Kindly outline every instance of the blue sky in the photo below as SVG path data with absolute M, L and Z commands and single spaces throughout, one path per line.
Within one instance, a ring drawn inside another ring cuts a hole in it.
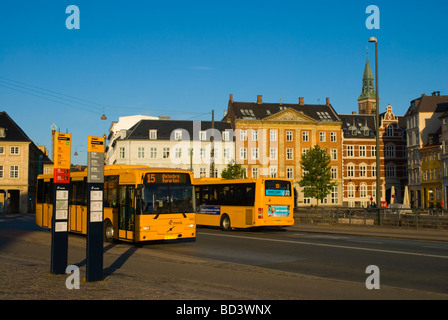
M 348 0 L 336 1 L 222 1 L 76 0 L 8 1 L 0 2 L 0 110 L 5 111 L 18 123 L 36 144 L 50 147 L 50 127 L 54 122 L 61 131 L 72 133 L 72 148 L 80 153 L 79 159 L 72 157 L 72 163 L 85 163 L 87 135 L 102 135 L 119 116 L 138 114 L 170 116 L 174 119 L 210 120 L 212 108 L 217 119 L 221 119 L 231 92 L 235 101 L 256 101 L 256 96 L 262 94 L 264 102 L 298 103 L 298 97 L 305 97 L 305 103 L 324 103 L 327 96 L 338 113 L 350 113 L 357 110 L 357 99 L 361 91 L 361 82 L 368 46 L 371 65 L 374 70 L 374 45 L 367 42 L 370 36 L 378 37 L 379 44 L 380 111 L 390 104 L 397 115 L 404 115 L 411 99 L 437 91 L 448 95 L 448 25 L 445 20 L 448 4 L 445 0 L 411 1 Z M 366 29 L 366 7 L 374 4 L 380 8 L 380 30 Z M 67 30 L 65 23 L 68 15 L 65 11 L 68 5 L 77 5 L 80 11 L 80 30 Z M 100 121 L 104 106 L 108 120 Z

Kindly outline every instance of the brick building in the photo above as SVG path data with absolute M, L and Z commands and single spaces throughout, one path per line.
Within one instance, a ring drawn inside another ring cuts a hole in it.
M 326 104 L 321 105 L 309 104 L 304 104 L 304 98 L 299 98 L 299 104 L 271 103 L 263 103 L 261 94 L 257 96 L 257 102 L 235 102 L 231 93 L 228 105 L 228 109 L 223 121 L 229 121 L 235 132 L 235 149 L 236 161 L 246 169 L 247 177 L 269 177 L 288 178 L 294 181 L 297 205 L 316 205 L 316 199 L 304 198 L 298 183 L 303 173 L 300 165 L 301 155 L 317 144 L 321 147 L 327 149 L 332 159 L 331 164 L 333 179 L 337 184 L 331 193 L 322 201 L 322 205 L 341 205 L 342 201 L 342 147 L 341 124 L 338 116 L 327 98 Z

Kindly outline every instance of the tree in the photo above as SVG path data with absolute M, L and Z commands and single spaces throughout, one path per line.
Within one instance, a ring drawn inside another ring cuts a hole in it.
M 232 163 L 228 163 L 226 168 L 222 170 L 221 175 L 222 178 L 229 179 L 237 179 L 244 178 L 245 176 L 245 171 L 241 165 L 236 163 L 234 159 Z
M 307 153 L 303 154 L 300 163 L 304 173 L 300 182 L 299 180 L 299 185 L 303 187 L 304 197 L 312 197 L 318 200 L 318 202 L 326 197 L 332 190 L 336 183 L 331 181 L 331 169 L 330 165 L 331 159 L 326 149 L 322 149 L 319 145 L 314 145 Z

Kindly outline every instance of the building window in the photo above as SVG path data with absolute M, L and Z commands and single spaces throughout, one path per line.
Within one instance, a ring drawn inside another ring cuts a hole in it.
M 331 203 L 334 204 L 338 204 L 339 196 L 339 190 L 338 186 L 334 186 L 331 193 Z
M 206 176 L 206 168 L 200 168 L 200 178 L 205 178 Z
M 174 133 L 174 137 L 176 141 L 181 140 L 182 140 L 182 131 L 178 130 L 177 129 Z
M 293 132 L 291 131 L 286 131 L 286 141 L 290 142 L 293 141 Z
M 359 149 L 359 156 L 362 157 L 366 157 L 366 146 L 360 146 Z
M 388 125 L 386 128 L 386 136 L 392 137 L 394 134 L 394 130 L 393 125 Z
M 240 148 L 240 159 L 247 159 L 247 149 L 245 148 Z
M 200 131 L 200 140 L 202 141 L 206 141 L 206 131 Z
M 256 130 L 252 130 L 252 141 L 258 141 L 258 131 Z
M 372 157 L 376 157 L 376 146 L 372 146 L 371 149 L 371 155 Z
M 372 167 L 372 177 L 376 177 L 376 165 L 372 165 L 371 169 Z
M 258 168 L 254 167 L 253 169 L 252 167 L 252 176 L 253 178 L 257 178 L 259 177 Z
M 259 156 L 258 152 L 258 148 L 252 148 L 251 151 L 252 158 L 253 160 L 257 160 Z
M 331 170 L 331 175 L 332 179 L 337 179 L 338 177 L 338 172 L 337 167 L 332 167 Z
M 270 148 L 270 160 L 277 160 L 277 148 Z
M 331 149 L 330 152 L 331 160 L 337 160 L 337 149 Z
M 246 141 L 247 139 L 247 130 L 240 130 L 240 141 Z
M 311 198 L 307 197 L 308 198 L 304 198 L 303 203 L 306 204 L 310 204 L 311 202 Z
M 277 141 L 277 130 L 270 130 L 270 141 Z
M 163 153 L 162 157 L 165 159 L 169 158 L 170 154 L 170 149 L 168 148 L 163 148 Z
M 367 166 L 363 164 L 358 168 L 360 168 L 359 172 L 360 172 L 359 176 L 362 177 L 366 177 L 367 175 Z
M 1 166 L 0 167 L 0 178 L 3 178 L 4 176 L 4 169 L 3 168 L 5 167 Z
M 302 134 L 302 141 L 305 142 L 309 142 L 309 132 L 307 131 L 303 131 Z
M 157 130 L 150 130 L 149 133 L 149 138 L 152 140 L 156 140 L 157 138 Z
M 225 160 L 229 160 L 230 158 L 230 149 L 228 148 L 224 148 L 224 149 L 223 153 L 224 157 Z
M 4 154 L 4 147 L 2 146 L 0 146 L 0 154 Z
M 286 159 L 289 160 L 293 160 L 293 148 L 287 148 L 286 151 Z
M 352 165 L 348 165 L 347 168 L 347 177 L 354 177 L 354 171 L 355 173 L 354 166 Z
M 350 198 L 354 198 L 355 196 L 355 185 L 353 184 L 349 184 L 348 187 L 347 192 L 347 196 Z
M 320 132 L 320 142 L 326 142 L 326 132 Z
M 157 158 L 157 148 L 155 147 L 151 147 L 150 150 L 150 158 L 153 159 Z
M 294 177 L 294 175 L 293 168 L 289 167 L 286 170 L 286 175 L 287 179 L 293 179 Z
M 125 159 L 126 158 L 126 154 L 125 149 L 124 147 L 120 147 L 119 150 L 119 156 L 121 159 Z
M 143 159 L 145 157 L 144 148 L 145 147 L 138 147 L 138 157 L 139 159 Z
M 273 178 L 277 178 L 277 167 L 270 167 L 270 177 Z
M 175 148 L 175 158 L 180 159 L 182 156 L 182 148 L 178 147 L 179 148 Z
M 360 197 L 364 198 L 367 197 L 367 185 L 365 184 L 361 184 L 360 187 Z
M 302 156 L 306 154 L 308 152 L 309 148 L 303 148 L 302 151 Z
M 19 153 L 19 147 L 17 146 L 11 146 L 10 149 L 10 154 L 13 155 L 18 155 Z
M 18 179 L 19 177 L 19 166 L 10 166 L 10 178 L 14 179 Z
M 330 141 L 333 142 L 337 142 L 337 133 L 335 132 L 331 132 L 330 135 Z
M 395 156 L 395 145 L 387 145 L 385 148 L 385 156 L 390 158 L 394 158 Z
M 200 157 L 201 159 L 205 159 L 206 157 L 206 149 L 204 148 L 200 148 Z
M 352 145 L 348 145 L 347 148 L 347 157 L 353 157 L 354 155 L 354 146 Z
M 386 177 L 396 177 L 396 168 L 395 164 L 390 164 L 386 165 Z
M 228 131 L 224 131 L 223 133 L 222 131 L 222 140 L 225 141 L 229 141 L 229 133 Z

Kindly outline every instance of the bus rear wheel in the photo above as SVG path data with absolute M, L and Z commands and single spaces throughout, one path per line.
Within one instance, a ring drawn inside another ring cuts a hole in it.
M 227 214 L 223 214 L 225 215 L 222 215 L 220 223 L 221 228 L 223 231 L 227 231 L 231 230 L 231 225 L 229 216 Z

